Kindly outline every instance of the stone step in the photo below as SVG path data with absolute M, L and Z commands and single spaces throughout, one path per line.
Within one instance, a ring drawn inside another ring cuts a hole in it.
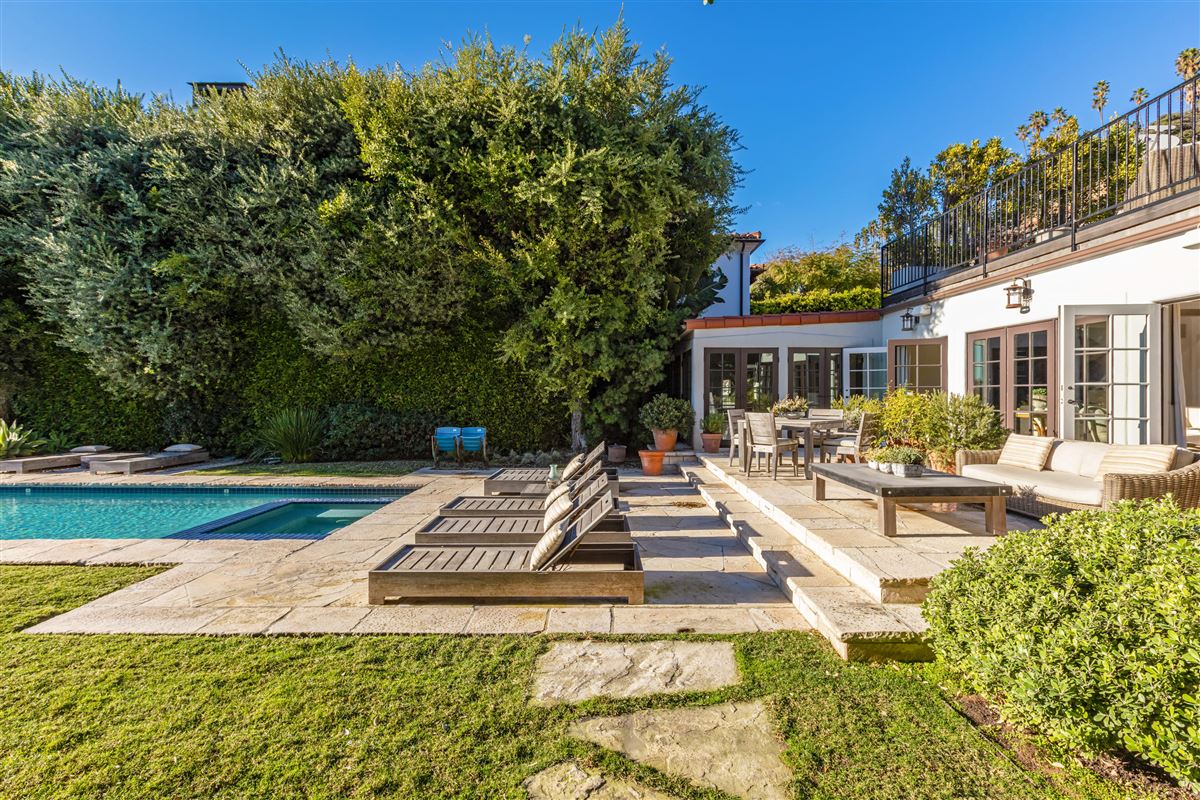
M 932 656 L 924 641 L 925 623 L 915 605 L 887 605 L 873 600 L 810 550 L 797 542 L 794 537 L 704 468 L 688 467 L 684 471 L 705 501 L 726 524 L 810 624 L 829 640 L 839 655 L 849 660 L 928 660 Z
M 867 518 L 857 520 L 846 516 L 846 511 L 829 511 L 817 501 L 810 501 L 802 506 L 789 506 L 779 497 L 772 497 L 772 492 L 789 493 L 787 488 L 755 487 L 722 459 L 701 456 L 701 462 L 715 479 L 723 483 L 753 508 L 767 517 L 877 603 L 920 603 L 927 595 L 931 579 L 947 565 L 934 554 L 923 554 L 898 545 L 867 526 L 871 524 Z M 829 491 L 837 493 L 842 487 L 831 485 Z

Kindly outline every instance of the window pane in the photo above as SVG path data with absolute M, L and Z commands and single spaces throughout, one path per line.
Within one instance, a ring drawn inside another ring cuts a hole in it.
M 917 363 L 923 365 L 936 365 L 940 364 L 940 353 L 941 349 L 940 345 L 917 345 Z
M 926 367 L 922 366 L 917 369 L 917 380 L 918 388 L 926 390 L 934 390 L 940 388 L 941 384 L 941 367 Z

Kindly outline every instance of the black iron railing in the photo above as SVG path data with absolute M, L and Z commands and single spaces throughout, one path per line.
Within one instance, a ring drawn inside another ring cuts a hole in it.
M 1080 227 L 1150 205 L 1200 187 L 1200 137 L 1196 136 L 1200 117 L 1200 76 L 1196 76 L 1074 140 L 1071 144 L 1042 157 L 881 247 L 882 289 L 885 305 L 889 296 L 915 289 L 927 289 L 931 282 L 965 268 L 980 266 L 986 271 L 988 262 L 1014 251 L 1060 237 L 1070 237 L 1072 249 Z

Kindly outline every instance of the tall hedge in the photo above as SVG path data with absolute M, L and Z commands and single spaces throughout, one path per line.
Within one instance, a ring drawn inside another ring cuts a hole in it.
M 561 444 L 567 411 L 586 412 L 591 427 L 630 425 L 631 411 L 660 380 L 682 318 L 712 301 L 717 278 L 710 264 L 725 245 L 738 171 L 731 158 L 737 135 L 698 103 L 696 90 L 671 84 L 666 55 L 642 58 L 621 25 L 601 34 L 567 33 L 542 57 L 473 37 L 425 69 L 362 72 L 336 64 L 279 61 L 256 75 L 247 93 L 209 94 L 187 107 L 75 81 L 0 75 L 0 330 L 20 333 L 0 346 L 0 415 L 12 408 L 37 429 L 138 446 L 189 438 L 217 448 L 244 449 L 253 426 L 279 405 L 360 403 L 489 426 L 496 446 L 520 448 Z

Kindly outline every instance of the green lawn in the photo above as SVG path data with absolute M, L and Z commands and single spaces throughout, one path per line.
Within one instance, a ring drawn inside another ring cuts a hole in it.
M 272 464 L 248 463 L 219 468 L 204 470 L 203 475 L 274 476 L 320 476 L 324 477 L 343 476 L 354 477 L 401 476 L 427 466 L 432 466 L 432 461 L 393 460 L 389 461 L 357 462 L 320 462 L 289 464 Z
M 544 637 L 379 636 L 294 638 L 126 636 L 34 636 L 16 630 L 153 573 L 151 569 L 113 567 L 0 567 L 0 797 L 308 797 L 524 797 L 521 781 L 538 770 L 572 756 L 686 798 L 716 797 L 564 735 L 568 722 L 580 716 L 762 696 L 771 699 L 794 773 L 797 798 L 1113 798 L 1125 795 L 1076 770 L 1051 778 L 1026 771 L 955 711 L 914 667 L 847 665 L 818 636 L 795 633 L 733 636 L 744 682 L 727 691 L 633 701 L 593 701 L 573 707 L 533 708 L 526 701 L 534 660 L 550 640 Z

